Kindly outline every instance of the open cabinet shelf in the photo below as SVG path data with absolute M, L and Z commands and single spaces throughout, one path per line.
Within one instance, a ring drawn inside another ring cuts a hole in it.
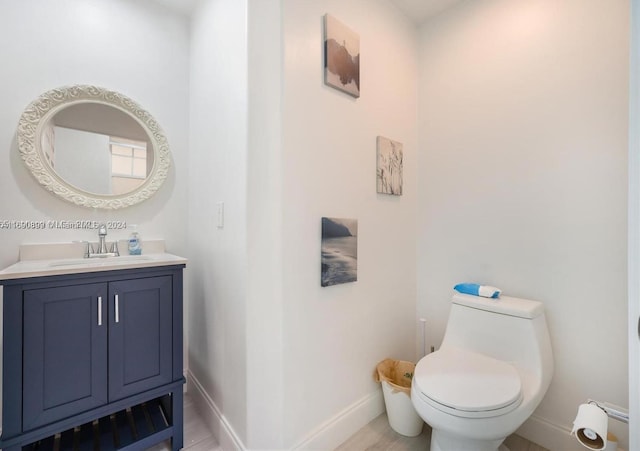
M 172 434 L 170 418 L 170 395 L 142 403 L 70 429 L 38 441 L 22 448 L 23 451 L 102 451 L 143 449 L 151 445 L 170 438 Z

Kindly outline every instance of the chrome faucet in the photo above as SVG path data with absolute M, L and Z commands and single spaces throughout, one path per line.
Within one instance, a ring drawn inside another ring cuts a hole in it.
M 109 251 L 106 242 L 107 228 L 105 223 L 99 225 L 98 231 L 98 235 L 99 241 L 97 245 L 97 250 L 94 249 L 91 243 L 87 242 L 86 245 L 85 258 L 108 257 L 119 256 L 119 252 L 118 248 L 117 241 L 115 241 L 111 244 L 111 248 Z
M 105 240 L 107 233 L 107 229 L 105 224 L 104 223 L 99 225 L 98 233 L 99 241 L 97 254 L 103 254 L 107 253 L 107 247 L 105 241 Z

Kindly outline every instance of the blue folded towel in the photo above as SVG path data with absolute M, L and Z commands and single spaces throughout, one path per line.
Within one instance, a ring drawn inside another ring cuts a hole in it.
M 501 290 L 497 288 L 489 286 L 482 285 L 471 283 L 462 283 L 454 286 L 454 290 L 455 290 L 461 293 L 479 296 L 496 299 L 500 296 Z

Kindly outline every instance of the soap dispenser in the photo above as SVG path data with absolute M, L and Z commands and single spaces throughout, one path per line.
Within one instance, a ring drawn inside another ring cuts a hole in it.
M 142 255 L 142 245 L 139 233 L 137 231 L 137 225 L 132 225 L 132 231 L 129 237 L 128 242 L 128 251 L 130 255 Z

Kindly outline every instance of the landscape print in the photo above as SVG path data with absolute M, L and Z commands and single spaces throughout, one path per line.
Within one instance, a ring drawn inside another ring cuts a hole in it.
M 323 287 L 357 281 L 357 219 L 328 218 L 322 217 L 322 232 L 321 251 L 322 255 L 321 266 L 321 286 Z
M 381 136 L 377 136 L 377 192 L 383 194 L 402 195 L 403 185 L 403 144 Z
M 332 16 L 326 13 L 325 18 L 325 84 L 343 91 L 357 98 L 360 94 L 360 50 L 359 35 L 354 32 Z

